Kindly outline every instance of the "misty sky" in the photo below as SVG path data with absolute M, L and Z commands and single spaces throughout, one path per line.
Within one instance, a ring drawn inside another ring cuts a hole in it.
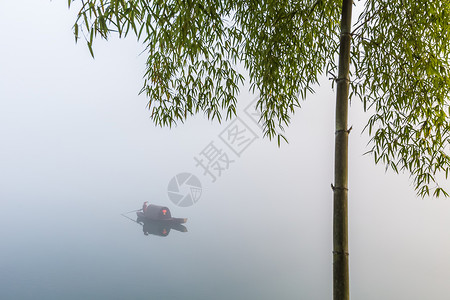
M 144 200 L 155 199 L 181 214 L 194 218 L 204 214 L 212 218 L 231 219 L 239 206 L 241 218 L 245 215 L 249 223 L 295 218 L 295 226 L 288 228 L 290 242 L 305 250 L 296 263 L 309 272 L 297 278 L 300 287 L 304 287 L 311 300 L 322 288 L 330 292 L 332 260 L 332 198 L 334 126 L 334 93 L 327 78 L 296 113 L 286 135 L 290 143 L 278 148 L 275 142 L 265 140 L 243 110 L 258 96 L 250 94 L 245 87 L 241 89 L 238 115 L 259 136 L 214 183 L 196 165 L 194 159 L 211 141 L 220 144 L 219 136 L 229 123 L 217 124 L 199 115 L 171 129 L 155 127 L 150 119 L 145 95 L 137 95 L 143 82 L 145 54 L 139 55 L 143 48 L 132 36 L 123 41 L 113 38 L 108 42 L 97 40 L 94 45 L 95 59 L 91 58 L 83 39 L 76 45 L 72 32 L 76 11 L 67 9 L 67 1 L 30 0 L 0 1 L 0 235 L 5 243 L 15 243 L 9 227 L 19 222 L 26 232 L 34 227 L 29 218 L 17 220 L 21 212 L 47 213 L 44 219 L 49 220 L 52 208 L 60 206 L 92 208 L 114 206 L 118 213 L 139 207 Z M 351 296 L 356 299 L 447 299 L 450 292 L 450 201 L 445 199 L 417 198 L 408 174 L 395 175 L 381 165 L 375 166 L 371 155 L 363 156 L 369 139 L 366 133 L 361 133 L 367 118 L 356 98 L 352 103 L 349 124 L 353 125 L 349 147 L 349 229 Z M 180 172 L 196 173 L 203 184 L 202 198 L 191 208 L 177 208 L 167 198 L 167 185 L 170 179 Z M 287 243 L 274 232 L 269 232 L 261 245 L 269 250 L 272 244 Z M 0 263 L 16 253 L 2 253 L 0 249 Z M 261 250 L 260 256 L 264 259 L 266 250 Z M 104 197 L 106 190 L 112 198 Z M 32 219 L 38 223 L 47 221 Z

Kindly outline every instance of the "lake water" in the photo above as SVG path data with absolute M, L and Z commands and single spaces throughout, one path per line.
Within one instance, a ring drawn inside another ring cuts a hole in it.
M 267 214 L 258 214 L 261 210 L 252 210 L 250 203 L 230 205 L 225 212 L 218 208 L 208 212 L 200 210 L 196 212 L 194 207 L 188 210 L 172 207 L 172 214 L 177 217 L 188 217 L 187 232 L 170 231 L 169 236 L 144 235 L 140 225 L 120 215 L 126 209 L 132 209 L 141 205 L 139 201 L 125 201 L 130 205 L 110 205 L 105 200 L 102 206 L 71 202 L 69 198 L 53 202 L 38 201 L 33 205 L 27 205 L 28 200 L 18 200 L 17 206 L 8 206 L 9 214 L 3 212 L 1 264 L 0 275 L 2 279 L 0 295 L 2 299 L 288 299 L 301 298 L 307 293 L 312 293 L 314 288 L 304 285 L 306 281 L 317 286 L 318 272 L 303 258 L 312 255 L 299 239 L 296 228 L 300 225 L 289 211 L 273 207 L 274 211 Z M 264 205 L 266 199 L 258 199 L 258 205 Z M 326 280 L 328 270 L 321 264 Z M 135 219 L 135 213 L 126 215 Z
M 15 169 L 5 160 L 3 165 L 9 172 L 2 177 L 2 200 L 0 234 L 2 238 L 0 257 L 0 299 L 225 299 L 325 299 L 331 296 L 331 218 L 327 199 L 315 199 L 300 191 L 296 194 L 295 178 L 289 179 L 281 168 L 275 167 L 283 153 L 282 149 L 272 163 L 266 164 L 267 176 L 254 176 L 252 170 L 261 158 L 249 156 L 241 160 L 214 184 L 206 177 L 200 177 L 203 184 L 202 197 L 194 206 L 184 208 L 175 206 L 167 197 L 167 184 L 175 167 L 170 167 L 159 177 L 152 177 L 145 163 L 133 173 L 131 167 L 125 172 L 128 159 L 111 166 L 98 169 L 100 156 L 93 155 L 97 160 L 97 165 L 80 164 L 76 161 L 63 164 L 57 157 L 28 160 L 14 160 Z M 134 222 L 136 213 L 122 214 L 140 207 L 147 199 L 150 203 L 168 206 L 173 216 L 187 218 L 187 233 L 171 230 L 168 236 L 144 235 L 142 226 Z

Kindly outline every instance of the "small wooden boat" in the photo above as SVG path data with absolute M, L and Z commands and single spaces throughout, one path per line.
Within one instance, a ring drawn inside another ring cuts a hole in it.
M 136 212 L 138 218 L 144 220 L 158 221 L 159 222 L 165 223 L 182 224 L 187 222 L 187 218 L 173 218 L 171 215 L 169 208 L 162 206 L 161 206 L 150 204 L 146 209 L 144 213 L 144 211 L 140 211 Z

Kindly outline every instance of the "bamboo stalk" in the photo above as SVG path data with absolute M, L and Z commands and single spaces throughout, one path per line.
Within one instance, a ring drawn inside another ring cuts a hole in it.
M 333 188 L 333 200 L 334 204 L 333 213 L 333 300 L 349 300 L 349 269 L 348 236 L 348 137 L 349 133 L 348 126 L 348 105 L 349 83 L 350 50 L 351 36 L 350 32 L 351 26 L 352 0 L 343 0 L 341 25 L 339 61 L 337 84 L 336 104 L 335 161 L 335 182 Z

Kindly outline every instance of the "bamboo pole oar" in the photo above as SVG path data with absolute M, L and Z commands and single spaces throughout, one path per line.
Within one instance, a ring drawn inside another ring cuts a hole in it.
M 142 226 L 144 226 L 142 224 L 133 219 L 129 217 L 124 214 L 121 214 L 122 216 Z
M 127 214 L 135 212 L 142 211 L 142 207 L 141 209 L 131 211 L 124 213 Z

